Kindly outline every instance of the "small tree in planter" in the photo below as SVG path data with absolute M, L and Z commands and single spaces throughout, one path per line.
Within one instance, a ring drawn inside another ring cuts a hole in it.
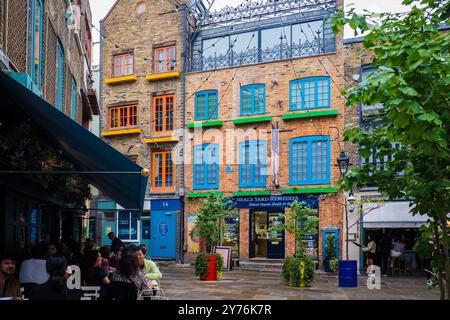
M 230 201 L 224 201 L 223 196 L 211 195 L 203 201 L 196 218 L 194 235 L 204 240 L 205 246 L 204 244 L 203 252 L 199 253 L 196 258 L 196 275 L 199 275 L 202 280 L 217 280 L 217 267 L 220 261 L 219 271 L 221 272 L 222 261 L 221 256 L 219 258 L 213 254 L 215 248 L 219 243 L 222 232 L 224 218 L 236 216 L 235 210 L 232 207 Z
M 338 266 L 338 261 L 336 255 L 335 237 L 334 234 L 328 234 L 326 237 L 325 258 L 323 262 L 325 271 L 328 272 L 334 272 L 337 270 Z
M 309 286 L 312 282 L 314 278 L 314 266 L 313 259 L 308 254 L 308 250 L 307 245 L 304 240 L 307 235 L 317 235 L 317 230 L 318 218 L 310 215 L 310 208 L 303 202 L 294 201 L 291 205 L 291 214 L 287 216 L 285 215 L 279 215 L 285 221 L 276 228 L 271 228 L 271 231 L 275 231 L 280 232 L 285 229 L 289 234 L 294 234 L 297 246 L 295 257 L 288 257 L 284 259 L 282 274 L 283 278 L 289 286 L 298 286 L 302 287 Z

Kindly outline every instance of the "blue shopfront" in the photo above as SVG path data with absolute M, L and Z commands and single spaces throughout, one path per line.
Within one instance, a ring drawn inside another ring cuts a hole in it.
M 318 215 L 319 204 L 317 196 L 297 195 L 260 195 L 256 196 L 237 196 L 230 198 L 233 202 L 234 206 L 239 209 L 240 215 L 240 228 L 246 231 L 248 225 L 248 235 L 244 233 L 240 233 L 240 237 L 248 236 L 248 242 L 246 241 L 240 241 L 240 253 L 248 252 L 248 258 L 244 253 L 239 256 L 243 258 L 284 259 L 286 255 L 287 240 L 285 232 L 277 232 L 272 230 L 276 225 L 283 222 L 281 214 L 284 214 L 294 201 L 305 202 L 309 207 L 311 211 L 311 215 Z M 304 241 L 307 241 L 311 256 L 318 259 L 318 234 L 305 237 Z
M 102 245 L 110 245 L 111 243 L 107 236 L 110 231 L 114 232 L 126 245 L 132 245 L 145 244 L 147 248 L 147 257 L 154 259 L 176 259 L 177 237 L 178 232 L 177 223 L 177 218 L 181 209 L 181 203 L 179 199 L 156 199 L 144 201 L 144 211 L 131 211 L 122 208 L 112 201 L 99 201 L 97 217 L 97 241 Z

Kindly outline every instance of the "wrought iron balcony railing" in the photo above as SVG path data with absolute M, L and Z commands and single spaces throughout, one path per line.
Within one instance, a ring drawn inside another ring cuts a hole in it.
M 314 39 L 314 40 L 296 44 L 289 45 L 287 44 L 280 44 L 270 48 L 263 49 L 255 48 L 240 52 L 235 52 L 231 49 L 228 53 L 206 57 L 200 56 L 197 58 L 193 58 L 190 62 L 190 71 L 203 71 L 238 66 L 254 64 L 265 62 L 315 55 L 325 53 L 331 50 L 326 51 L 323 44 L 323 40 L 319 39 Z

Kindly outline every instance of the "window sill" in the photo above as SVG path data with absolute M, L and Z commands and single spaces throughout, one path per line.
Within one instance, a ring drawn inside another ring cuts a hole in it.
M 233 122 L 235 125 L 252 123 L 269 122 L 271 121 L 271 116 L 260 116 L 260 117 L 242 118 L 233 120 Z
M 270 190 L 253 190 L 251 191 L 245 191 L 233 192 L 232 195 L 236 197 L 237 196 L 257 196 L 270 195 Z
M 130 134 L 139 134 L 143 131 L 139 128 L 133 128 L 131 129 L 113 130 L 107 131 L 103 131 L 100 135 L 104 137 L 107 136 L 123 135 Z
M 207 197 L 211 195 L 219 196 L 223 195 L 223 192 L 193 192 L 186 194 L 187 199 L 188 198 L 194 198 Z
M 303 188 L 295 187 L 293 188 L 288 188 L 282 189 L 282 194 L 314 194 L 327 193 L 331 193 L 329 192 L 335 193 L 338 191 L 336 187 L 321 187 Z
M 175 137 L 172 136 L 168 137 L 164 137 L 150 138 L 144 139 L 144 142 L 148 144 L 158 143 L 173 142 L 177 142 L 179 141 L 179 137 Z
M 172 195 L 176 193 L 175 190 L 151 190 L 150 193 L 152 195 Z
M 313 111 L 309 111 L 298 113 L 291 113 L 282 115 L 282 119 L 284 120 L 288 120 L 306 118 L 318 117 L 337 116 L 338 114 L 338 110 L 334 109 L 332 110 Z
M 174 72 L 157 73 L 149 75 L 146 76 L 146 80 L 151 81 L 163 80 L 173 78 L 179 78 L 180 76 L 180 72 L 178 71 L 172 71 Z
M 110 78 L 105 79 L 105 83 L 108 84 L 115 84 L 127 82 L 134 81 L 138 80 L 136 75 L 130 75 L 128 76 L 122 76 L 118 77 Z
M 195 121 L 194 123 L 190 123 L 185 126 L 189 129 L 207 127 L 221 126 L 223 125 L 223 121 L 219 120 L 215 121 Z

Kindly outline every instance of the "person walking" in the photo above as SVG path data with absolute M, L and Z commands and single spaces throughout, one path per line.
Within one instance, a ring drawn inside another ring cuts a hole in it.
M 110 232 L 109 234 L 108 232 L 108 237 L 112 242 L 110 252 L 111 252 L 115 253 L 119 247 L 124 247 L 124 245 L 122 241 L 116 236 L 114 232 Z
M 381 269 L 383 275 L 387 277 L 387 273 L 389 264 L 389 259 L 391 254 L 392 244 L 392 240 L 388 232 L 384 233 L 380 241 L 380 245 L 381 263 L 382 268 Z

